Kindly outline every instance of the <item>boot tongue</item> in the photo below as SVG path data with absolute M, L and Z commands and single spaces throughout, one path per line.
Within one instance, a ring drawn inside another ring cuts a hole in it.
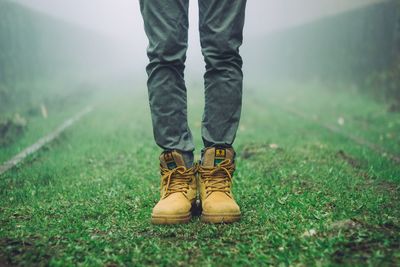
M 204 152 L 202 161 L 202 165 L 206 167 L 213 167 L 217 165 L 226 159 L 230 159 L 232 162 L 234 159 L 234 151 L 232 148 L 228 148 L 210 147 L 211 148 L 207 148 Z
M 178 152 L 174 150 L 173 151 L 169 151 L 163 152 L 160 156 L 160 162 L 162 167 L 165 168 L 171 169 L 171 170 L 178 167 L 183 166 L 185 167 L 185 162 L 182 155 Z

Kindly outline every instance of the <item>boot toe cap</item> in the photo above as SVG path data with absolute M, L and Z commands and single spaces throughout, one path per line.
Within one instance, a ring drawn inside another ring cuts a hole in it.
M 170 216 L 185 215 L 189 213 L 190 213 L 191 207 L 191 203 L 184 197 L 175 197 L 171 196 L 167 198 L 158 202 L 155 207 L 154 207 L 152 212 L 153 216 Z
M 241 213 L 240 208 L 237 204 L 233 199 L 230 199 L 226 201 L 206 201 L 203 205 L 203 213 L 210 214 L 233 214 L 237 215 Z

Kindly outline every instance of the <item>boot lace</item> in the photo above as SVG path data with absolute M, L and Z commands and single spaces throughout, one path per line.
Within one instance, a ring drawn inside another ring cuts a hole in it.
M 161 188 L 165 187 L 164 188 L 164 192 L 162 194 L 163 199 L 174 193 L 182 193 L 186 194 L 189 189 L 189 186 L 195 174 L 197 167 L 195 166 L 189 169 L 183 166 L 180 166 L 171 170 L 167 168 L 160 166 L 161 170 Z
M 231 190 L 232 176 L 235 170 L 235 166 L 230 159 L 226 159 L 214 167 L 205 167 L 200 165 L 198 170 L 201 176 L 202 181 L 205 183 L 206 197 L 208 197 L 211 193 L 216 192 L 224 192 L 227 196 L 231 197 Z

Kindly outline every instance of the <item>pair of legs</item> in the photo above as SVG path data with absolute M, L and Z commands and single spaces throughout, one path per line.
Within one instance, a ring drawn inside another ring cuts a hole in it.
M 149 97 L 155 141 L 163 150 L 177 150 L 184 153 L 189 165 L 193 163 L 194 144 L 187 120 L 187 98 L 184 74 L 186 55 L 188 44 L 188 18 L 189 0 L 140 0 L 141 12 L 143 16 L 145 29 L 149 42 L 147 52 L 150 62 L 147 67 Z M 202 52 L 206 65 L 206 69 L 204 77 L 205 85 L 205 106 L 202 123 L 202 137 L 205 147 L 220 146 L 228 147 L 233 144 L 240 119 L 242 99 L 242 60 L 238 50 L 242 43 L 246 0 L 199 0 L 199 27 Z

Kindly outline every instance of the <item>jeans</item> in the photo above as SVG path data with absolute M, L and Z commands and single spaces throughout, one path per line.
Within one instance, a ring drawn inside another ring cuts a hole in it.
M 186 55 L 188 44 L 188 16 L 189 0 L 140 0 L 140 7 L 144 21 L 145 31 L 149 41 L 147 52 L 149 63 L 146 69 L 148 76 L 148 89 L 154 136 L 156 143 L 165 150 L 178 150 L 189 153 L 193 152 L 194 146 L 192 135 L 187 123 L 187 97 L 184 74 Z M 232 146 L 235 139 L 240 119 L 242 103 L 242 89 L 243 85 L 242 60 L 239 51 L 243 38 L 243 30 L 245 15 L 246 0 L 199 0 L 199 28 L 201 45 L 206 67 L 204 78 L 205 96 L 205 105 L 202 122 L 202 138 L 205 147 L 216 146 Z

